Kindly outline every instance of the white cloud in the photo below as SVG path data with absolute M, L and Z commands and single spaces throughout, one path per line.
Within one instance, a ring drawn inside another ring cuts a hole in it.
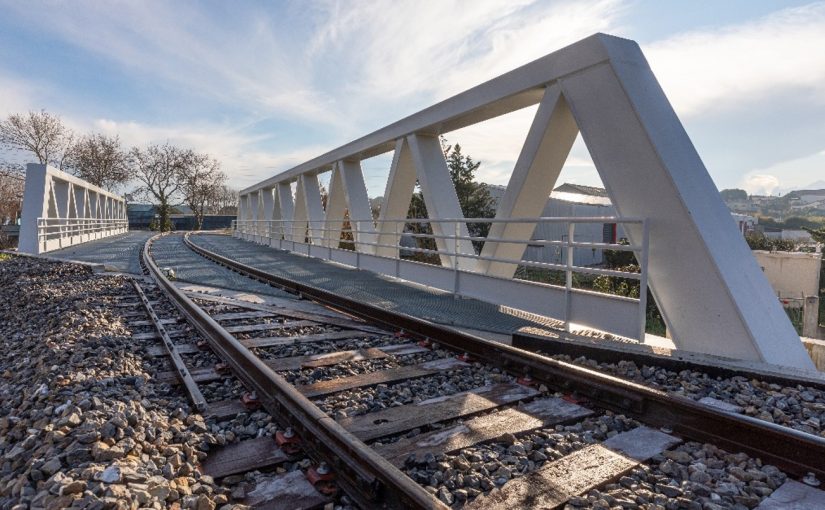
M 158 80 L 161 84 L 204 96 L 208 100 L 217 100 L 260 115 L 275 114 L 291 118 L 338 125 L 344 125 L 332 102 L 311 86 L 311 71 L 308 65 L 286 47 L 267 15 L 252 8 L 239 10 L 223 7 L 210 16 L 196 4 L 147 0 L 139 2 L 87 3 L 51 3 L 40 8 L 18 3 L 7 4 L 6 8 L 16 11 L 17 16 L 61 37 L 68 43 L 104 57 L 145 80 Z
M 345 87 L 355 94 L 386 101 L 400 101 L 406 96 L 427 93 L 441 99 L 464 90 L 594 33 L 615 28 L 617 19 L 623 8 L 618 0 L 600 0 L 549 2 L 530 0 L 480 0 L 470 4 L 455 0 L 405 2 L 364 0 L 331 3 L 320 14 L 319 28 L 308 49 L 308 55 L 314 58 L 320 55 L 341 56 L 354 71 Z
M 452 95 L 523 65 L 598 32 L 621 32 L 620 17 L 625 9 L 621 2 L 614 0 L 590 0 L 588 1 L 545 3 L 539 2 L 510 16 L 496 20 L 475 44 L 477 50 L 471 58 L 463 58 L 453 70 L 445 70 L 443 82 L 436 76 L 434 81 L 439 84 L 436 94 L 440 99 Z
M 738 25 L 685 33 L 644 46 L 644 52 L 665 92 L 679 114 L 692 116 L 750 103 L 759 108 L 759 100 L 768 101 L 783 94 L 805 92 L 813 99 L 825 104 L 825 61 L 822 50 L 825 46 L 825 3 L 820 2 L 810 5 L 778 11 L 758 20 Z
M 823 176 L 825 176 L 825 151 L 816 150 L 804 156 L 784 161 L 762 168 L 755 169 L 746 174 L 740 182 L 743 188 L 753 194 L 785 193 L 794 189 L 809 188 L 817 188 L 821 187 Z
M 422 108 L 599 31 L 624 34 L 622 19 L 633 7 L 618 0 L 546 1 L 536 0 L 479 0 L 471 4 L 457 0 L 359 0 L 306 4 L 295 3 L 275 14 L 247 3 L 243 9 L 223 4 L 207 9 L 198 4 L 149 0 L 135 3 L 3 3 L 3 10 L 19 24 L 36 23 L 41 30 L 117 65 L 125 75 L 158 86 L 157 98 L 149 98 L 153 109 L 175 109 L 163 90 L 182 90 L 208 107 L 217 102 L 238 113 L 226 119 L 187 118 L 167 125 L 127 114 L 115 121 L 81 118 L 89 98 L 68 87 L 46 93 L 0 74 L 0 112 L 44 107 L 74 112 L 69 122 L 80 130 L 97 129 L 118 133 L 129 146 L 168 140 L 211 153 L 238 175 L 241 188 Z M 644 46 L 645 53 L 677 112 L 686 119 L 706 119 L 735 106 L 750 105 L 756 109 L 774 98 L 802 94 L 825 105 L 825 60 L 818 49 L 825 47 L 825 2 L 779 11 L 756 21 L 681 34 Z M 480 177 L 490 182 L 506 183 L 535 110 L 530 109 L 447 135 L 451 142 L 460 142 L 467 153 L 483 163 Z M 281 127 L 299 122 L 322 127 L 298 139 L 283 153 L 273 146 L 285 140 L 249 135 L 260 120 Z M 593 183 L 599 179 L 582 143 L 577 143 L 565 169 L 579 182 Z M 754 175 L 780 176 L 786 185 L 784 174 L 748 163 L 740 169 L 723 162 L 735 183 L 747 169 Z M 47 102 L 59 93 L 60 102 Z
M 7 75 L 0 74 L 0 118 L 13 113 L 20 113 L 32 109 L 36 109 L 33 94 L 36 91 L 42 89 L 36 82 L 20 80 Z
M 750 174 L 745 176 L 742 182 L 742 186 L 749 194 L 760 195 L 771 195 L 780 186 L 780 182 L 778 178 L 772 175 L 764 174 Z
M 209 154 L 222 162 L 223 169 L 232 177 L 230 184 L 236 188 L 241 189 L 257 182 L 264 176 L 272 175 L 311 158 L 322 151 L 322 147 L 315 145 L 300 147 L 275 154 L 258 148 L 258 143 L 264 136 L 251 136 L 236 127 L 207 124 L 199 125 L 158 126 L 132 122 L 119 122 L 108 119 L 97 119 L 94 123 L 94 130 L 105 133 L 119 135 L 122 143 L 128 147 L 169 142 L 173 144 Z

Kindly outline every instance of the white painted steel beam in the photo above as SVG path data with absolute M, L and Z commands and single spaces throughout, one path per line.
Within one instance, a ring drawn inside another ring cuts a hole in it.
M 620 216 L 644 217 L 649 219 L 650 243 L 648 274 L 652 292 L 662 311 L 676 346 L 685 349 L 797 367 L 813 369 L 813 364 L 741 235 L 738 231 L 710 176 L 636 43 L 617 39 L 605 39 L 605 47 L 611 57 L 610 62 L 584 70 L 561 80 L 562 89 L 605 186 Z M 629 224 L 626 228 L 632 243 L 640 243 L 640 230 Z
M 437 136 L 412 134 L 407 138 L 429 219 L 437 220 L 461 219 L 463 216 L 453 183 L 451 179 L 440 141 Z M 473 271 L 477 260 L 457 257 L 449 253 L 474 254 L 474 250 L 470 241 L 462 239 L 458 240 L 436 237 L 435 241 L 440 254 L 441 263 L 444 267 L 455 268 L 455 264 L 465 270 Z M 441 223 L 443 222 L 433 221 L 430 226 L 435 236 L 469 236 L 465 221 Z
M 341 175 L 340 163 L 336 163 L 331 172 L 325 215 L 325 220 L 326 230 L 323 237 L 324 245 L 328 247 L 339 248 L 347 205 L 346 193 L 344 187 L 343 179 Z
M 290 221 L 294 219 L 295 213 L 294 201 L 291 186 L 289 182 L 279 182 L 276 188 L 278 199 L 280 214 L 280 219 L 286 221 Z M 283 234 L 286 239 L 292 239 L 292 232 L 287 226 L 283 226 Z
M 239 194 L 238 205 L 238 210 L 237 219 L 242 221 L 247 219 L 247 205 L 248 201 L 246 195 Z
M 407 217 L 416 181 L 416 173 L 408 142 L 403 137 L 396 141 L 394 154 L 379 215 L 378 230 L 378 246 L 375 254 L 386 257 L 398 258 L 400 238 L 405 224 L 387 220 L 403 219 Z
M 265 220 L 264 192 L 266 188 L 259 190 L 253 194 L 253 200 L 255 201 L 256 205 L 255 219 L 261 221 Z M 255 231 L 257 235 L 261 236 L 265 234 L 267 229 L 266 223 L 258 222 L 255 227 Z
M 374 245 L 376 238 L 372 213 L 360 163 L 356 160 L 342 160 L 338 165 L 345 196 L 350 224 L 354 230 L 353 234 L 357 252 L 374 253 Z
M 256 205 L 253 201 L 253 197 L 254 191 L 240 196 L 244 204 L 245 217 L 242 219 L 248 220 L 252 220 L 256 218 L 254 216 L 257 209 Z
M 314 243 L 322 244 L 324 211 L 321 199 L 319 183 L 316 175 L 303 175 L 299 178 L 296 190 L 296 197 L 292 237 L 292 241 L 303 242 L 306 236 Z
M 269 222 L 273 221 L 274 205 L 273 188 L 266 188 L 261 190 L 262 203 L 263 213 L 262 220 Z M 261 235 L 267 236 L 272 234 L 271 225 L 270 223 L 263 223 L 261 230 Z
M 273 239 L 280 239 L 284 232 L 283 224 L 278 221 L 283 220 L 280 199 L 280 195 L 277 186 L 272 189 L 272 202 L 271 219 L 273 223 L 270 230 L 271 235 Z
M 578 129 L 557 83 L 548 87 L 536 113 L 504 194 L 497 207 L 496 219 L 539 217 L 542 212 L 553 189 L 578 133 Z M 536 223 L 492 223 L 488 238 L 527 241 L 532 237 Z M 500 259 L 521 260 L 527 244 L 511 244 L 494 241 L 486 241 L 481 256 Z M 517 264 L 479 260 L 479 272 L 499 277 L 512 278 L 517 268 Z

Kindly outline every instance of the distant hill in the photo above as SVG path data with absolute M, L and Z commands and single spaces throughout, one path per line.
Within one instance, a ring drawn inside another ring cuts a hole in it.
M 788 192 L 785 196 L 785 198 L 798 198 L 804 196 L 820 196 L 825 198 L 825 186 L 823 186 L 823 189 L 808 189 L 796 190 Z

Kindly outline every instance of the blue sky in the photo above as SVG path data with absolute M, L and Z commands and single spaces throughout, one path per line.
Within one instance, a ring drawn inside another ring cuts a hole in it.
M 754 193 L 776 193 L 818 182 L 825 188 L 825 2 L 610 0 L 544 1 L 433 0 L 284 2 L 96 1 L 0 1 L 0 115 L 42 108 L 59 115 L 76 130 L 117 133 L 128 146 L 170 141 L 218 156 L 235 187 L 243 188 L 509 70 L 599 31 L 637 40 L 719 188 L 743 187 Z M 505 184 L 528 127 L 532 108 L 447 135 L 481 163 L 480 176 L 485 182 Z M 578 141 L 561 177 L 566 181 L 592 185 L 600 182 L 584 145 Z M 387 156 L 363 162 L 371 197 L 382 193 L 389 164 Z

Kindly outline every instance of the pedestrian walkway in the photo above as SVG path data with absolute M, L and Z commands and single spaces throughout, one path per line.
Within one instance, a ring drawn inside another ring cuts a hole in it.
M 154 241 L 151 247 L 151 255 L 158 267 L 163 268 L 168 267 L 174 271 L 176 281 L 185 282 L 282 298 L 296 301 L 297 297 L 267 284 L 249 278 L 220 265 L 214 263 L 191 250 L 185 245 L 182 234 L 170 234 L 161 237 Z
M 509 335 L 523 327 L 538 327 L 545 328 L 558 322 L 547 318 L 469 298 L 457 298 L 450 293 L 325 261 L 271 248 L 225 235 L 211 234 L 198 234 L 189 237 L 195 244 L 214 252 L 275 275 L 291 279 L 364 302 L 438 323 L 463 328 Z
M 153 236 L 156 232 L 137 230 L 73 246 L 66 248 L 45 253 L 44 255 L 53 258 L 103 264 L 107 270 L 137 274 L 141 273 L 139 261 L 140 253 L 146 240 Z

